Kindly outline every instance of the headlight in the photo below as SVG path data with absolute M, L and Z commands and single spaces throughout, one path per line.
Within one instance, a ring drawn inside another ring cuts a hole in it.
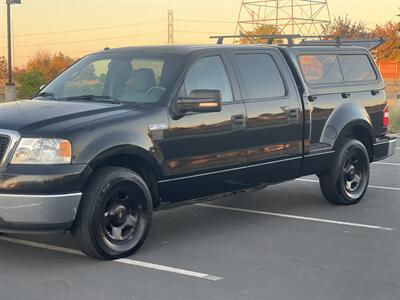
M 13 158 L 10 164 L 70 164 L 72 155 L 71 143 L 67 140 L 60 139 L 22 138 L 20 141 L 18 146 L 14 153 Z

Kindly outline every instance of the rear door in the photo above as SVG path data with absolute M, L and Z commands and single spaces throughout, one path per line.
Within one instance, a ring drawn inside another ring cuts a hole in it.
M 247 171 L 247 179 L 254 183 L 275 182 L 297 177 L 300 171 L 303 145 L 303 120 L 301 103 L 295 82 L 289 68 L 280 53 L 274 50 L 262 49 L 258 50 L 233 52 L 231 58 L 234 64 L 236 73 L 238 75 L 247 113 L 247 131 L 244 141 L 248 148 L 247 153 L 249 167 Z
M 187 97 L 193 90 L 202 89 L 216 89 L 221 91 L 222 97 L 222 108 L 221 112 L 201 113 L 189 113 L 177 119 L 170 115 L 170 127 L 166 137 L 162 142 L 162 151 L 164 155 L 164 164 L 165 172 L 169 178 L 160 183 L 162 188 L 169 191 L 162 194 L 168 195 L 170 201 L 176 201 L 201 197 L 225 192 L 242 188 L 240 172 L 246 168 L 246 146 L 243 142 L 245 130 L 245 109 L 244 104 L 238 92 L 238 85 L 233 74 L 229 60 L 221 53 L 212 53 L 197 56 L 191 64 L 186 73 L 184 81 L 176 98 Z

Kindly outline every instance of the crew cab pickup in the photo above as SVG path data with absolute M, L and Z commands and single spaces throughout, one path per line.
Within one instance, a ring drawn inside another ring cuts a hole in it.
M 168 204 L 186 200 L 202 199 L 265 186 L 312 174 L 318 174 L 322 193 L 333 204 L 350 205 L 359 202 L 367 190 L 371 163 L 394 154 L 396 138 L 388 134 L 389 118 L 383 80 L 369 51 L 365 48 L 348 45 L 301 45 L 230 45 L 137 47 L 109 49 L 85 56 L 40 90 L 33 99 L 1 104 L 0 110 L 0 233 L 44 233 L 70 230 L 85 254 L 100 259 L 113 259 L 131 255 L 140 248 L 150 230 L 153 210 Z

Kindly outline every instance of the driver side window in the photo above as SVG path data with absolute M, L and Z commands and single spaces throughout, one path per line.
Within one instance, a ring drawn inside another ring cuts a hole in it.
M 211 56 L 209 57 L 203 58 L 194 63 L 194 64 L 189 71 L 184 82 L 184 86 L 187 96 L 189 96 L 193 90 L 203 89 L 214 90 L 221 90 L 222 102 L 228 102 L 233 101 L 233 97 L 231 85 L 224 65 L 220 57 L 218 56 Z

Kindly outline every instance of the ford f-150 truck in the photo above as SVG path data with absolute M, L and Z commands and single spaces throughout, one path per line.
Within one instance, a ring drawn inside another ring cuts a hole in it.
M 329 202 L 341 205 L 357 204 L 367 191 L 371 163 L 394 154 L 396 138 L 388 134 L 389 117 L 383 81 L 371 54 L 366 48 L 341 44 L 302 44 L 292 45 L 229 45 L 137 47 L 109 49 L 85 56 L 44 87 L 33 99 L 0 104 L 0 233 L 44 233 L 70 230 L 85 254 L 100 259 L 113 259 L 131 255 L 140 248 L 150 230 L 153 210 L 162 204 L 227 194 L 285 181 L 312 174 L 318 174 L 322 193 Z

